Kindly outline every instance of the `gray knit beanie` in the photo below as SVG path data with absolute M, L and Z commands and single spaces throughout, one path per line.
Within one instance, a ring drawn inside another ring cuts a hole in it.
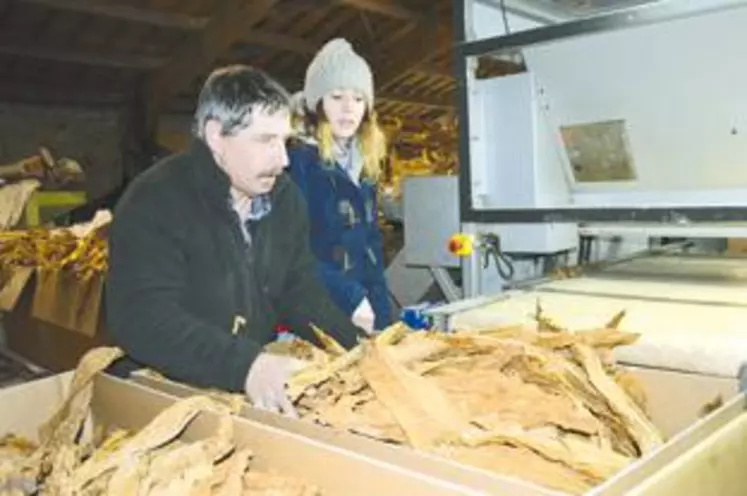
M 340 89 L 351 89 L 359 91 L 363 94 L 369 110 L 373 107 L 374 95 L 374 86 L 372 72 L 367 62 L 355 52 L 349 42 L 341 38 L 337 38 L 329 41 L 319 50 L 307 68 L 303 93 L 306 106 L 310 111 L 315 111 L 319 102 L 328 92 Z

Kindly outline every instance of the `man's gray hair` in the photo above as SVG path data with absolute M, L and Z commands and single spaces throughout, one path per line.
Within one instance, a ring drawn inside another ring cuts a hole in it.
M 223 136 L 233 135 L 251 125 L 254 112 L 260 109 L 269 113 L 290 109 L 291 96 L 283 86 L 259 69 L 244 65 L 232 65 L 217 69 L 208 76 L 199 95 L 193 123 L 193 135 L 204 140 L 207 121 L 214 120 L 220 123 Z

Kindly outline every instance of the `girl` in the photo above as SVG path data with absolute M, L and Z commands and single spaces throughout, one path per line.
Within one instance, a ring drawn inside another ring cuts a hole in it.
M 384 329 L 393 322 L 384 273 L 382 237 L 378 227 L 376 193 L 382 162 L 386 156 L 385 136 L 377 124 L 373 106 L 373 76 L 369 66 L 344 39 L 333 39 L 321 48 L 307 68 L 303 93 L 297 96 L 297 111 L 299 131 L 299 141 L 289 147 L 290 174 L 307 200 L 311 228 L 310 243 L 318 261 L 319 272 L 333 299 L 352 319 L 354 323 L 368 332 Z

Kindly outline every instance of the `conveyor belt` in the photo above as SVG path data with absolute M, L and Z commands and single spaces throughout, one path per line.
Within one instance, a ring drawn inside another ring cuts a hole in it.
M 622 326 L 626 330 L 642 334 L 637 344 L 617 349 L 617 357 L 620 361 L 635 365 L 701 373 L 734 378 L 747 358 L 747 278 L 743 277 L 747 261 L 700 260 L 685 262 L 678 260 L 667 261 L 656 258 L 657 273 L 647 278 L 640 271 L 642 267 L 651 267 L 650 262 L 639 260 L 630 263 L 638 268 L 621 266 L 612 271 L 579 278 L 545 283 L 530 290 L 518 292 L 506 299 L 493 302 L 452 316 L 451 324 L 454 329 L 481 328 L 515 322 L 532 323 L 537 301 L 541 302 L 543 309 L 558 323 L 571 329 L 589 329 L 599 327 L 620 310 L 627 310 Z M 622 276 L 627 269 L 629 276 Z

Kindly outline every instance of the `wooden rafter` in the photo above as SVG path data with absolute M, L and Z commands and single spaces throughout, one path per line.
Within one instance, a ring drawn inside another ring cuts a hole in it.
M 156 69 L 164 65 L 165 59 L 151 56 L 115 55 L 85 51 L 79 51 L 45 48 L 39 48 L 25 44 L 0 43 L 0 54 L 50 61 L 102 67 L 142 70 Z
M 198 31 L 204 29 L 210 21 L 209 17 L 159 11 L 152 9 L 120 4 L 116 2 L 96 0 L 17 0 L 18 2 L 37 5 L 51 9 L 83 13 L 160 27 Z M 314 3 L 321 7 L 331 2 L 349 6 L 367 12 L 375 12 L 389 17 L 416 22 L 425 22 L 425 17 L 390 0 L 319 0 Z M 277 33 L 258 30 L 244 34 L 238 40 L 299 53 L 314 53 L 318 47 L 310 46 L 306 40 Z
M 398 105 L 444 111 L 448 111 L 452 109 L 453 105 L 450 99 L 441 97 L 432 96 L 424 97 L 417 95 L 405 93 L 397 90 L 390 90 L 385 92 L 378 92 L 376 95 L 377 104 L 382 105 Z M 195 92 L 200 86 L 196 84 L 191 90 L 180 93 L 178 106 L 183 107 L 193 105 L 196 97 Z M 300 90 L 298 79 L 279 76 L 274 78 L 291 92 Z
M 278 0 L 253 0 L 249 2 L 241 0 L 224 0 L 200 35 L 186 43 L 182 47 L 166 65 L 161 68 L 153 75 L 148 96 L 149 115 L 156 116 L 164 102 L 190 84 L 195 77 L 208 71 L 215 61 L 233 45 L 243 32 L 249 31 L 266 16 Z
M 422 97 L 414 95 L 404 94 L 390 91 L 377 94 L 377 100 L 393 103 L 418 106 L 418 107 L 434 109 L 446 111 L 453 110 L 453 103 L 451 99 L 439 97 Z
M 413 47 L 407 51 L 397 51 L 401 54 L 386 65 L 382 65 L 377 74 L 377 87 L 384 91 L 389 89 L 404 76 L 427 67 L 436 58 L 452 50 L 452 43 L 451 32 L 445 28 L 437 25 L 431 25 L 412 30 L 399 42 L 402 46 Z
M 51 9 L 82 13 L 162 27 L 186 30 L 202 30 L 210 19 L 205 17 L 197 17 L 175 13 L 160 12 L 150 9 L 146 9 L 109 1 L 91 0 L 15 0 L 19 3 L 32 4 Z
M 190 33 L 184 46 L 170 59 L 156 56 L 128 55 L 84 52 L 13 45 L 0 44 L 0 52 L 24 57 L 94 66 L 153 71 L 147 99 L 154 112 L 199 75 L 203 75 L 226 53 L 233 44 L 242 42 L 297 54 L 306 57 L 314 54 L 322 42 L 253 28 L 279 0 L 225 0 L 218 2 L 216 12 L 210 17 L 165 11 L 143 6 L 125 4 L 125 0 L 15 0 L 20 3 L 33 4 L 44 8 L 88 14 L 156 27 L 180 30 Z M 385 42 L 371 51 L 378 56 L 372 62 L 376 72 L 377 98 L 391 106 L 401 108 L 415 106 L 440 110 L 454 106 L 449 98 L 433 94 L 425 96 L 414 92 L 410 94 L 398 90 L 398 82 L 408 74 L 419 73 L 449 77 L 452 71 L 435 66 L 431 61 L 451 48 L 449 31 L 442 25 L 438 25 L 432 15 L 405 7 L 398 0 L 294 0 L 288 4 L 295 9 L 340 5 L 406 22 L 402 28 L 387 36 Z M 429 51 L 419 58 L 398 47 L 427 47 Z
M 202 31 L 210 21 L 209 17 L 159 11 L 152 9 L 119 4 L 108 1 L 104 2 L 97 0 L 17 0 L 23 3 L 39 5 L 50 9 L 84 13 L 158 27 L 171 28 L 190 31 Z M 237 40 L 262 46 L 270 47 L 300 54 L 313 54 L 319 48 L 309 44 L 307 40 L 291 36 L 260 30 L 253 30 L 242 34 Z
M 414 69 L 413 72 L 416 72 L 434 76 L 444 77 L 445 78 L 454 78 L 453 70 L 450 68 L 443 68 L 434 64 L 423 64 L 418 66 L 418 68 Z
M 285 51 L 303 55 L 313 55 L 319 48 L 312 42 L 297 37 L 270 32 L 262 30 L 246 32 L 239 40 L 247 43 Z
M 19 103 L 43 105 L 54 105 L 84 107 L 118 107 L 124 100 L 125 96 L 123 92 L 92 91 L 87 88 L 61 88 L 48 85 L 9 83 L 0 83 L 0 101 Z
M 393 0 L 333 0 L 340 4 L 352 7 L 360 10 L 377 13 L 391 18 L 395 18 L 410 21 L 419 21 L 423 20 L 422 16 L 416 12 L 405 7 Z

